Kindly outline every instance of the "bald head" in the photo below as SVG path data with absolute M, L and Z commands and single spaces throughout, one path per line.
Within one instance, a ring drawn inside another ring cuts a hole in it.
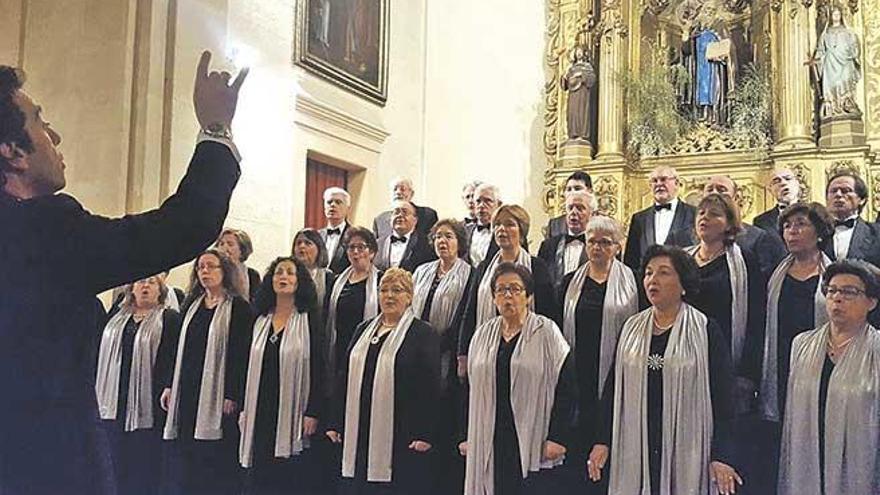
M 800 183 L 793 171 L 788 168 L 777 168 L 770 177 L 770 188 L 778 204 L 786 206 L 790 205 L 798 201 L 800 193 Z
M 737 187 L 734 181 L 729 176 L 723 175 L 717 175 L 709 178 L 703 189 L 703 196 L 713 193 L 720 194 L 734 199 Z

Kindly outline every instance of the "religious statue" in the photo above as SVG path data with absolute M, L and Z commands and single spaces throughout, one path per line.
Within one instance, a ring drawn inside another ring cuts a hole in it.
M 687 75 L 687 80 L 677 88 L 680 106 L 697 119 L 718 126 L 724 126 L 727 122 L 729 107 L 729 96 L 732 92 L 735 79 L 736 50 L 726 32 L 726 28 L 719 18 L 716 6 L 712 3 L 699 3 L 686 6 L 682 18 L 683 25 L 682 29 L 681 64 Z
M 585 141 L 589 144 L 590 132 L 590 110 L 589 112 L 591 90 L 596 81 L 595 71 L 583 46 L 577 44 L 571 53 L 571 66 L 561 79 L 561 89 L 568 91 L 567 120 L 568 137 L 570 141 Z
M 830 20 L 818 41 L 814 57 L 810 62 L 821 81 L 821 96 L 822 100 L 821 113 L 822 118 L 841 116 L 860 116 L 861 112 L 856 102 L 855 96 L 856 86 L 861 77 L 859 41 L 856 34 L 844 24 L 842 9 L 838 6 L 832 6 L 830 13 Z

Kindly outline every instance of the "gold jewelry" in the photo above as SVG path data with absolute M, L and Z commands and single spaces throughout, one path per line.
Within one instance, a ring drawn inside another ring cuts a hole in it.
M 705 264 L 715 259 L 721 255 L 726 249 L 724 246 L 714 253 L 711 254 L 711 256 L 705 257 L 702 254 L 702 246 L 696 250 L 696 257 Z
M 830 334 L 829 335 L 826 344 L 829 356 L 835 358 L 844 351 L 851 341 L 854 339 L 855 335 L 850 337 L 844 341 L 839 344 L 835 344 L 832 342 Z

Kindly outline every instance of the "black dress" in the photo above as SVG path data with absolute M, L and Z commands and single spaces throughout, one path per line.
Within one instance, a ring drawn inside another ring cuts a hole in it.
M 240 488 L 240 473 L 238 461 L 239 430 L 237 425 L 238 413 L 242 404 L 245 375 L 253 325 L 253 315 L 250 306 L 241 297 L 235 297 L 233 302 L 228 336 L 224 385 L 224 397 L 237 403 L 236 413 L 222 418 L 223 439 L 217 440 L 198 440 L 194 438 L 194 433 L 210 324 L 216 308 L 208 309 L 202 304 L 195 313 L 187 329 L 179 380 L 178 422 L 179 428 L 176 443 L 178 447 L 180 483 L 183 493 L 208 494 L 236 493 Z M 169 380 L 167 387 L 172 386 Z
M 439 375 L 439 340 L 428 323 L 415 319 L 396 354 L 394 374 L 394 396 L 392 466 L 392 479 L 390 483 L 370 482 L 366 480 L 372 394 L 379 351 L 387 342 L 388 333 L 375 344 L 370 344 L 365 361 L 359 408 L 359 427 L 354 478 L 343 478 L 340 492 L 344 494 L 368 494 L 389 493 L 407 495 L 421 492 L 426 488 L 425 481 L 431 474 L 431 452 L 419 453 L 407 448 L 412 441 L 421 440 L 433 445 L 438 421 Z M 342 378 L 334 404 L 335 408 L 330 428 L 345 435 L 344 429 L 346 395 L 349 360 L 346 354 Z M 353 336 L 349 352 L 361 334 L 370 325 L 370 320 L 359 325 Z
M 336 341 L 335 352 L 337 368 L 341 368 L 341 364 L 346 357 L 348 348 L 356 328 L 364 319 L 366 299 L 366 285 L 369 278 L 353 283 L 347 282 L 343 288 L 337 301 L 336 318 Z
M 710 319 L 707 326 L 710 397 L 712 403 L 713 429 L 710 457 L 712 461 L 719 461 L 734 467 L 733 423 L 732 374 L 728 341 L 723 335 L 718 325 Z M 667 347 L 671 330 L 659 335 L 652 335 L 647 366 L 647 402 L 646 407 L 649 468 L 652 494 L 659 494 L 660 467 L 662 462 L 663 386 L 663 374 L 662 359 Z M 598 435 L 598 443 L 611 447 L 613 420 L 615 366 L 612 366 L 604 387 Z M 606 478 L 610 473 L 610 467 L 607 463 L 601 474 Z M 637 452 L 628 454 L 637 457 Z
M 280 383 L 280 348 L 284 333 L 290 331 L 285 327 L 273 337 L 271 332 L 266 337 L 259 387 L 255 420 L 253 448 L 253 463 L 250 472 L 250 494 L 313 493 L 317 490 L 316 483 L 315 460 L 308 449 L 297 455 L 290 458 L 276 458 L 275 447 L 279 405 Z M 323 375 L 324 371 L 323 360 L 322 325 L 317 313 L 313 311 L 309 316 L 310 357 L 309 376 L 309 397 L 304 416 L 321 419 Z
M 135 337 L 142 323 L 129 318 L 123 330 L 121 342 L 121 358 L 117 404 L 117 419 L 102 421 L 110 444 L 117 489 L 119 493 L 151 495 L 158 492 L 161 479 L 162 433 L 165 422 L 165 413 L 159 405 L 158 398 L 161 394 L 165 377 L 163 370 L 166 363 L 161 359 L 163 347 L 175 342 L 180 321 L 179 313 L 170 309 L 165 309 L 162 316 L 163 324 L 159 349 L 152 371 L 153 389 L 150 396 L 153 404 L 153 428 L 124 432 L 130 382 L 130 376 Z
M 778 303 L 778 339 L 777 364 L 778 396 L 780 417 L 784 416 L 788 380 L 790 372 L 790 359 L 793 340 L 799 333 L 815 328 L 815 296 L 820 277 L 816 275 L 803 281 L 798 280 L 787 274 L 782 285 Z
M 818 434 L 819 444 L 818 449 L 820 469 L 820 476 L 822 492 L 824 495 L 825 447 L 825 419 L 827 407 L 828 390 L 832 373 L 835 367 L 835 364 L 826 353 L 820 380 L 819 392 L 818 423 Z

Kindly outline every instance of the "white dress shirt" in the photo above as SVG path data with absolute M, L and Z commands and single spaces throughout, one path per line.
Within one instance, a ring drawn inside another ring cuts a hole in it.
M 341 241 L 342 233 L 346 228 L 346 222 L 344 221 L 337 226 L 338 227 L 333 227 L 328 224 L 326 228 L 328 229 L 339 229 L 340 234 L 332 233 L 332 234 L 328 232 L 325 242 L 327 250 L 328 256 L 332 259 L 337 247 Z
M 404 255 L 409 239 L 413 233 L 412 231 L 399 237 L 404 237 L 404 242 L 392 242 L 392 240 L 389 236 L 389 262 L 391 267 L 398 267 Z M 397 236 L 397 235 L 393 230 L 390 236 Z
M 655 239 L 655 244 L 664 245 L 671 228 L 679 199 L 675 198 L 670 202 L 671 208 L 669 209 L 655 210 L 654 213 Z
M 566 275 L 578 269 L 580 265 L 581 256 L 582 256 L 585 244 L 579 240 L 574 240 L 567 243 L 564 250 L 564 261 L 565 273 Z M 569 231 L 568 230 L 568 235 L 576 235 Z M 586 235 L 582 233 L 581 235 Z
M 848 253 L 855 227 L 850 228 L 845 226 L 836 226 L 833 238 L 834 242 L 834 251 L 836 260 L 842 260 L 846 258 Z M 854 215 L 846 219 L 846 220 L 858 218 L 858 215 Z
M 471 240 L 470 255 L 474 266 L 476 266 L 483 261 L 486 256 L 488 249 L 492 239 L 491 227 L 486 229 L 480 230 L 474 227 Z

